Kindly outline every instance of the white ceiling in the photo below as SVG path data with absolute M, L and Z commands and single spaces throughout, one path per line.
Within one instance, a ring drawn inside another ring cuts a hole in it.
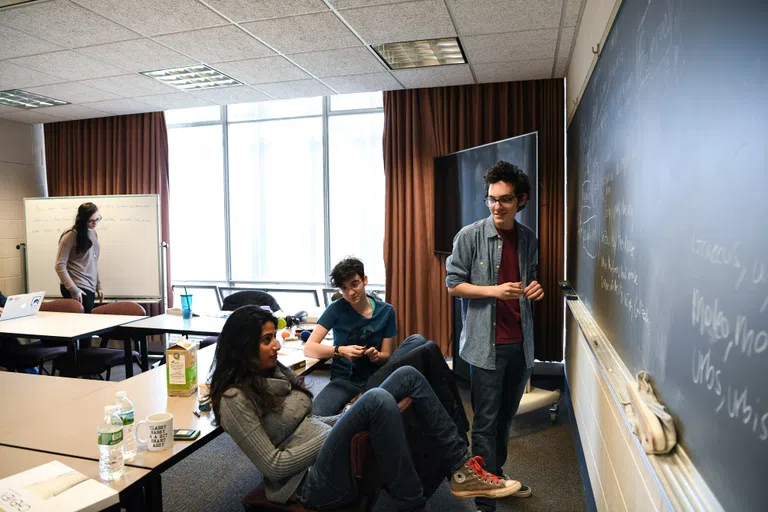
M 562 77 L 566 72 L 584 0 L 82 0 L 41 0 L 0 9 L 0 90 L 21 89 L 72 103 L 68 105 L 25 110 L 0 105 L 0 118 L 26 123 L 53 122 L 169 109 L 343 93 Z M 367 46 L 373 44 L 459 35 L 468 60 L 467 65 L 390 71 Z M 211 91 L 184 92 L 138 74 L 143 71 L 183 66 L 204 63 L 234 77 L 247 85 Z

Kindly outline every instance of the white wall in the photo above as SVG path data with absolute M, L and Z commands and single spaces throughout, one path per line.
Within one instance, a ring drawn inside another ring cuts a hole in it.
M 43 135 L 42 125 L 28 125 L 0 119 L 0 290 L 6 295 L 23 293 L 23 287 L 21 257 L 20 251 L 16 250 L 16 245 L 24 241 L 23 197 L 40 197 L 46 195 Z
M 570 63 L 566 74 L 567 80 L 566 98 L 567 118 L 569 123 L 580 100 L 587 83 L 598 58 L 592 51 L 597 44 L 601 50 L 622 0 L 587 0 L 584 9 L 576 38 Z

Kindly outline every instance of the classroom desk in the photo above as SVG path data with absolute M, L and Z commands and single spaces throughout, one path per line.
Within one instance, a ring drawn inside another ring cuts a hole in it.
M 76 340 L 106 333 L 114 330 L 124 324 L 136 321 L 147 317 L 141 316 L 65 313 L 43 311 L 31 316 L 7 320 L 0 322 L 0 336 L 32 338 L 62 342 L 67 343 L 69 356 L 76 362 L 77 356 Z M 126 374 L 127 378 L 133 375 L 132 352 L 130 338 L 124 338 Z
M 217 336 L 221 331 L 227 319 L 211 316 L 202 316 L 185 319 L 179 315 L 175 315 L 165 314 L 159 315 L 138 320 L 124 326 L 124 328 L 132 334 L 144 336 L 155 334 L 163 334 L 174 333 L 184 335 L 211 336 Z
M 97 391 L 114 383 L 107 381 L 44 376 L 2 371 L 0 375 L 0 439 L 4 430 L 12 428 L 19 424 L 27 424 L 41 411 L 49 407 L 58 407 L 70 401 Z
M 100 482 L 118 492 L 120 503 L 130 509 L 141 510 L 140 505 L 141 501 L 140 491 L 140 486 L 143 479 L 150 474 L 149 470 L 126 466 L 124 476 L 118 480 L 112 481 L 102 481 L 99 476 L 99 465 L 98 461 L 69 457 L 60 455 L 4 446 L 0 446 L 0 479 L 16 474 L 53 461 L 58 461 L 90 478 Z M 132 507 L 129 503 L 137 504 Z

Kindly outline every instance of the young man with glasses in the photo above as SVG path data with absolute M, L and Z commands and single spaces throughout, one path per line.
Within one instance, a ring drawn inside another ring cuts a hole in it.
M 304 349 L 305 356 L 319 358 L 334 358 L 331 367 L 331 382 L 315 399 L 312 413 L 322 415 L 333 415 L 351 399 L 363 391 L 368 379 L 377 369 L 388 361 L 394 348 L 394 338 L 397 334 L 395 310 L 391 305 L 366 294 L 368 279 L 365 274 L 363 262 L 356 258 L 350 257 L 339 262 L 333 269 L 330 275 L 332 285 L 340 290 L 343 298 L 333 302 L 325 309 Z M 321 345 L 321 341 L 332 328 L 334 333 L 334 346 Z
M 490 211 L 490 216 L 465 227 L 456 235 L 451 256 L 446 261 L 446 284 L 450 295 L 462 298 L 463 327 L 460 339 L 460 355 L 470 364 L 471 397 L 474 414 L 472 429 L 472 453 L 482 457 L 489 472 L 504 477 L 503 466 L 506 461 L 511 422 L 516 413 L 533 366 L 534 352 L 532 302 L 543 299 L 544 292 L 537 280 L 538 243 L 533 230 L 515 221 L 515 215 L 526 206 L 530 189 L 528 177 L 517 166 L 501 161 L 487 170 L 484 180 L 487 191 L 485 201 Z M 496 509 L 495 499 L 477 498 L 476 505 L 481 512 L 490 512 Z M 513 496 L 526 497 L 531 496 L 531 489 L 525 485 Z

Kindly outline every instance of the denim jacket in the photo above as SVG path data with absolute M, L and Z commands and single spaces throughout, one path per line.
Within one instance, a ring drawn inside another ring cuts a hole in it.
M 502 241 L 493 222 L 493 216 L 489 217 L 464 227 L 454 238 L 452 254 L 446 259 L 446 287 L 452 288 L 462 283 L 468 283 L 480 286 L 498 285 L 499 271 L 502 254 Z M 460 356 L 471 364 L 489 370 L 495 370 L 495 328 L 497 299 L 493 298 L 467 299 L 462 297 L 462 315 L 463 327 L 460 338 Z M 524 288 L 532 281 L 537 280 L 538 262 L 538 242 L 533 230 L 515 221 L 515 228 L 518 234 L 518 247 L 520 274 Z M 534 360 L 534 331 L 531 301 L 521 296 L 520 303 L 524 353 L 527 367 L 532 368 Z

